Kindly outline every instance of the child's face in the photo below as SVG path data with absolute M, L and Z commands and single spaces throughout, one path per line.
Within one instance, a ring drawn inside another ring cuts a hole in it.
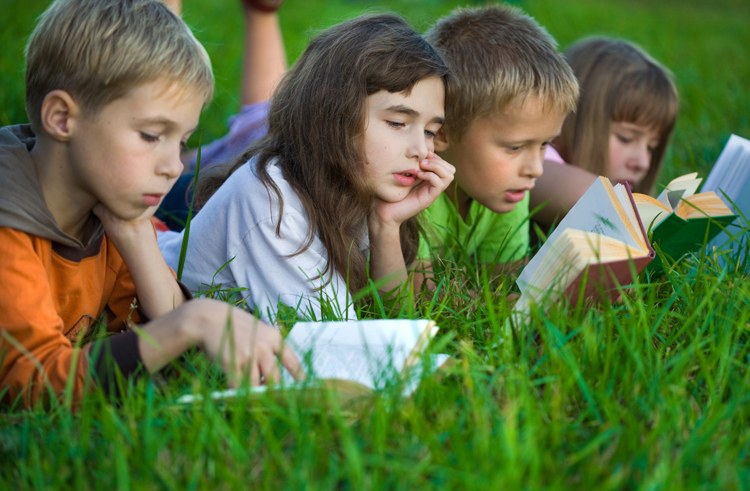
M 376 196 L 386 202 L 400 202 L 418 182 L 416 175 L 419 168 L 419 161 L 425 159 L 428 153 L 434 151 L 434 137 L 444 122 L 444 85 L 442 79 L 434 77 L 417 82 L 408 95 L 404 93 L 392 93 L 382 90 L 367 97 L 366 103 L 367 109 L 364 139 L 364 150 L 367 164 L 365 169 L 368 181 Z
M 639 184 L 645 177 L 649 170 L 653 153 L 660 143 L 659 132 L 650 127 L 626 122 L 612 122 L 610 126 L 609 139 L 609 166 L 607 170 L 607 177 L 614 182 L 630 182 L 632 186 Z
M 529 97 L 522 103 L 512 103 L 504 112 L 487 117 L 478 118 L 470 124 L 459 142 L 448 140 L 446 151 L 440 154 L 456 167 L 455 182 L 457 186 L 457 198 L 462 214 L 466 211 L 471 200 L 475 200 L 497 213 L 511 212 L 516 204 L 522 201 L 535 184 L 535 180 L 542 174 L 542 164 L 546 147 L 560 132 L 566 113 L 546 110 L 538 97 Z
M 101 203 L 120 219 L 132 219 L 142 216 L 146 211 L 153 212 L 179 176 L 183 168 L 180 158 L 181 149 L 197 125 L 203 101 L 193 93 L 168 85 L 162 80 L 138 86 L 126 95 L 107 104 L 96 115 L 83 115 L 75 121 L 75 136 L 70 140 L 71 183 L 77 199 L 92 206 Z

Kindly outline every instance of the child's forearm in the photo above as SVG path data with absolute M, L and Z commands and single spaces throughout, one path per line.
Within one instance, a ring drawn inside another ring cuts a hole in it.
M 128 268 L 133 280 L 141 309 L 149 318 L 154 319 L 172 310 L 183 303 L 186 299 L 162 255 L 157 243 L 155 230 L 150 220 L 151 216 L 148 212 L 136 219 L 129 220 L 120 218 L 101 204 L 97 204 L 93 210 L 102 222 L 108 239 L 114 243 Z
M 533 219 L 545 225 L 551 225 L 564 216 L 595 180 L 597 176 L 583 169 L 571 165 L 561 164 L 556 162 L 544 161 L 544 173 L 539 177 L 530 193 L 530 208 L 533 210 L 540 206 L 542 207 L 533 215 Z
M 369 221 L 370 257 L 370 270 L 372 278 L 377 282 L 381 291 L 390 292 L 400 287 L 408 279 L 407 268 L 404 260 L 400 237 L 400 225 L 393 223 L 383 223 L 372 216 Z
M 166 263 L 159 250 L 156 240 L 152 236 L 150 240 L 146 240 L 141 246 L 137 254 L 123 255 L 135 284 L 137 295 L 141 309 L 149 318 L 154 319 L 169 312 L 185 302 L 186 298 L 175 278 L 172 271 Z
M 166 263 L 159 249 L 153 230 L 150 226 L 143 228 L 142 232 L 129 236 L 121 235 L 116 242 L 118 249 L 124 260 L 133 279 L 139 303 L 141 309 L 148 318 L 154 319 L 169 312 L 186 301 L 185 296 L 176 280 L 172 271 Z

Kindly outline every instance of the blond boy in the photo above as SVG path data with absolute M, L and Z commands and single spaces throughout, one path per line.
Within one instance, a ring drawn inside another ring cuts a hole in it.
M 529 191 L 542 172 L 542 163 L 549 144 L 560 132 L 565 116 L 576 107 L 578 84 L 572 71 L 557 50 L 555 41 L 536 21 L 516 8 L 498 6 L 460 9 L 437 21 L 426 37 L 440 53 L 450 68 L 451 78 L 446 95 L 446 122 L 435 141 L 436 152 L 457 168 L 453 183 L 424 214 L 419 258 L 427 262 L 434 256 L 456 258 L 469 257 L 481 263 L 507 263 L 522 259 L 527 255 L 529 244 Z
M 6 293 L 0 296 L 0 392 L 3 400 L 30 406 L 41 400 L 60 397 L 69 385 L 76 402 L 90 386 L 109 388 L 116 370 L 127 376 L 142 369 L 152 373 L 195 344 L 221 365 L 234 385 L 246 375 L 254 382 L 278 376 L 276 356 L 294 373 L 299 372 L 298 360 L 281 342 L 280 333 L 244 312 L 220 302 L 205 299 L 186 302 L 186 296 L 159 252 L 150 217 L 181 171 L 180 150 L 198 123 L 199 113 L 213 93 L 213 78 L 207 54 L 184 23 L 158 0 L 57 0 L 45 11 L 30 38 L 27 49 L 26 108 L 31 124 L 0 128 L 0 280 Z M 99 319 L 112 335 L 92 341 L 87 337 Z M 131 326 L 140 322 L 140 336 Z

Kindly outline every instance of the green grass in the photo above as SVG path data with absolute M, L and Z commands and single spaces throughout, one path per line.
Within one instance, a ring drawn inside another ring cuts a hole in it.
M 512 280 L 470 265 L 465 271 L 445 263 L 435 296 L 393 315 L 435 318 L 442 328 L 438 338 L 457 363 L 439 377 L 426 378 L 411 400 L 402 400 L 388 390 L 352 407 L 332 394 L 288 395 L 176 406 L 176 397 L 188 391 L 204 392 L 223 387 L 223 376 L 197 353 L 189 353 L 164 376 L 130 385 L 120 406 L 95 393 L 75 412 L 62 405 L 45 410 L 0 412 L 0 488 L 93 488 L 116 489 L 290 488 L 667 489 L 742 489 L 750 487 L 750 375 L 750 281 L 740 268 L 720 269 L 712 258 L 682 261 L 664 277 L 636 286 L 621 303 L 598 305 L 557 305 L 545 314 L 536 311 L 528 328 L 502 338 Z M 705 2 L 572 0 L 567 2 L 515 1 L 545 25 L 564 47 L 581 35 L 601 33 L 627 37 L 639 43 L 673 70 L 682 98 L 682 110 L 661 182 L 695 168 L 705 175 L 731 132 L 750 137 L 750 95 L 747 90 L 750 5 L 742 1 Z M 235 1 L 185 2 L 185 16 L 210 51 L 219 83 L 216 98 L 203 116 L 203 141 L 222 135 L 226 119 L 237 107 L 241 25 Z M 4 2 L 0 33 L 0 124 L 23 121 L 22 51 L 25 38 L 46 1 Z M 281 14 L 290 60 L 297 56 L 314 31 L 372 7 L 366 1 L 288 2 Z M 437 0 L 380 1 L 377 8 L 400 11 L 421 30 L 458 3 Z M 369 316 L 384 312 L 377 302 L 369 302 Z

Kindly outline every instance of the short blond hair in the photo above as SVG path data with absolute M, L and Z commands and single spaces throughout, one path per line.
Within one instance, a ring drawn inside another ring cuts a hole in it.
M 547 110 L 569 113 L 575 109 L 578 96 L 578 83 L 573 72 L 557 49 L 557 43 L 535 20 L 516 8 L 504 5 L 478 8 L 460 8 L 435 23 L 425 36 L 443 57 L 451 71 L 446 96 L 446 120 L 444 130 L 450 139 L 460 141 L 466 129 L 475 119 L 504 112 L 510 104 L 521 103 L 529 96 L 538 96 Z
M 86 111 L 94 113 L 110 102 L 123 96 L 137 86 L 162 79 L 175 84 L 180 89 L 190 90 L 208 102 L 213 94 L 214 81 L 209 56 L 185 23 L 159 0 L 57 0 L 43 13 L 29 39 L 26 49 L 26 111 L 32 126 L 39 130 L 42 101 L 50 91 L 60 89 L 69 92 Z

